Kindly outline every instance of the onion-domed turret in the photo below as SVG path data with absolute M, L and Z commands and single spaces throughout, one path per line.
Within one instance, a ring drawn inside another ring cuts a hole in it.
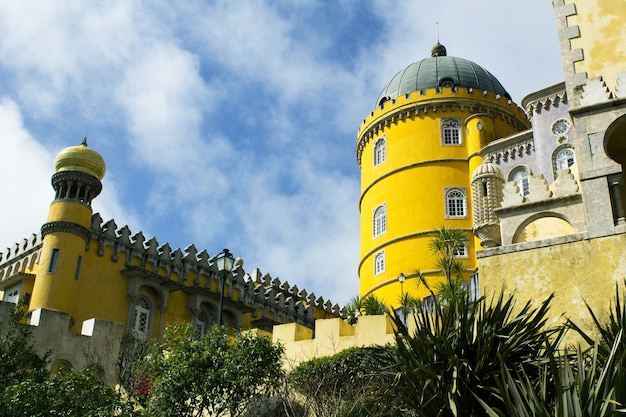
M 378 96 L 377 106 L 388 100 L 394 99 L 405 94 L 437 87 L 463 87 L 486 91 L 506 97 L 510 99 L 510 95 L 496 78 L 495 76 L 478 64 L 463 58 L 447 56 L 446 48 L 438 42 L 431 51 L 431 57 L 413 63 L 395 75 Z
M 55 158 L 55 168 L 56 172 L 67 171 L 80 171 L 91 175 L 95 177 L 99 180 L 103 179 L 106 169 L 106 165 L 101 155 L 87 146 L 87 141 L 86 137 L 80 145 L 68 147 L 62 150 Z

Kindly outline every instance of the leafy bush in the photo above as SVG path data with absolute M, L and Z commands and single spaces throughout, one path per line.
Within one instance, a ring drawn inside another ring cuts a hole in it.
M 362 416 L 377 415 L 379 406 L 377 393 L 381 386 L 387 386 L 386 377 L 380 374 L 377 364 L 370 354 L 368 348 L 353 347 L 344 350 L 334 355 L 330 356 L 315 358 L 302 363 L 293 369 L 289 376 L 290 385 L 308 401 L 307 405 L 317 417 L 337 416 Z
M 232 339 L 222 326 L 215 326 L 200 340 L 194 340 L 191 336 L 191 326 L 186 324 L 177 324 L 166 329 L 162 343 L 154 345 L 147 359 L 147 367 L 150 377 L 150 395 L 147 405 L 148 415 L 155 417 L 162 416 L 195 416 L 207 413 L 213 416 L 218 416 L 226 414 L 237 415 L 243 411 L 251 400 L 261 395 L 270 395 L 281 385 L 284 374 L 281 365 L 283 350 L 281 346 L 273 344 L 269 338 L 256 336 L 250 333 L 239 333 Z

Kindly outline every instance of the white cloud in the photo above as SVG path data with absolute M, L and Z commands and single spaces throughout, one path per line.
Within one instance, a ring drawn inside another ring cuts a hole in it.
M 53 169 L 53 163 L 54 155 L 31 137 L 24 127 L 21 113 L 19 108 L 15 102 L 5 97 L 0 97 L 0 125 L 2 129 L 2 137 L 0 141 L 0 153 L 3 157 L 0 166 L 0 178 L 2 178 L 2 206 L 0 220 L 0 252 L 4 252 L 4 248 L 29 237 L 33 233 L 39 233 L 39 228 L 45 221 L 50 203 L 55 195 L 50 185 L 50 176 Z

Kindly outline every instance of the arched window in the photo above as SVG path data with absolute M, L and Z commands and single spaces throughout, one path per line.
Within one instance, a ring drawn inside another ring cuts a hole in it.
M 149 300 L 146 296 L 141 296 L 136 303 L 133 321 L 133 331 L 141 335 L 148 335 L 150 316 L 151 305 Z
M 377 253 L 374 259 L 374 275 L 377 275 L 385 271 L 385 253 L 386 252 L 382 251 L 378 253 Z
M 385 162 L 386 158 L 386 140 L 384 136 L 383 136 L 376 141 L 374 147 L 374 166 L 377 166 L 382 163 Z
M 465 193 L 462 189 L 458 188 L 453 188 L 446 191 L 446 216 L 453 218 L 463 218 L 467 216 L 466 203 L 466 198 Z
M 461 129 L 460 122 L 455 119 L 442 119 L 442 141 L 443 145 L 461 145 Z
M 509 181 L 514 181 L 517 185 L 520 191 L 520 193 L 524 196 L 528 195 L 529 191 L 529 174 L 527 168 L 523 166 L 520 166 L 513 169 L 509 174 Z
M 373 217 L 373 237 L 375 238 L 386 232 L 386 205 L 382 204 L 375 209 Z
M 572 148 L 567 147 L 561 149 L 556 153 L 554 158 L 556 171 L 567 169 L 572 166 L 575 162 L 575 156 Z

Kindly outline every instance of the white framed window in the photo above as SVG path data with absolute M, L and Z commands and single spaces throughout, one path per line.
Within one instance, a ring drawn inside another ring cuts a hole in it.
M 374 145 L 374 167 L 375 167 L 386 161 L 386 138 L 387 137 L 383 136 L 377 140 Z
M 445 191 L 445 202 L 446 218 L 463 218 L 467 217 L 467 209 L 466 194 L 464 188 L 447 188 Z
M 52 274 L 56 273 L 58 265 L 60 250 L 59 248 L 53 248 L 51 254 L 48 269 L 48 274 Z
M 512 169 L 509 174 L 509 181 L 514 181 L 517 185 L 520 191 L 520 194 L 524 196 L 528 195 L 529 191 L 529 174 L 528 169 L 524 166 L 519 166 Z
M 442 143 L 444 146 L 455 145 L 461 145 L 462 142 L 461 137 L 461 124 L 460 120 L 456 119 L 442 119 L 441 123 L 442 139 Z
M 9 302 L 12 303 L 17 304 L 19 297 L 19 285 L 8 288 L 4 291 L 3 301 Z
M 467 243 L 466 241 L 463 245 L 456 248 L 453 255 L 456 258 L 467 258 L 468 256 L 468 248 Z
M 574 165 L 575 161 L 575 155 L 573 149 L 569 147 L 565 147 L 560 149 L 555 153 L 554 160 L 554 164 L 556 171 L 567 169 Z
M 134 313 L 132 330 L 140 335 L 147 336 L 148 334 L 150 321 L 151 309 L 151 304 L 149 299 L 145 296 L 140 296 L 136 304 Z
M 379 252 L 375 255 L 374 262 L 374 275 L 378 275 L 384 272 L 385 270 L 385 251 L 383 250 L 383 251 Z
M 383 203 L 374 209 L 373 218 L 373 237 L 375 238 L 381 235 L 386 232 L 387 221 L 386 212 L 386 203 Z

